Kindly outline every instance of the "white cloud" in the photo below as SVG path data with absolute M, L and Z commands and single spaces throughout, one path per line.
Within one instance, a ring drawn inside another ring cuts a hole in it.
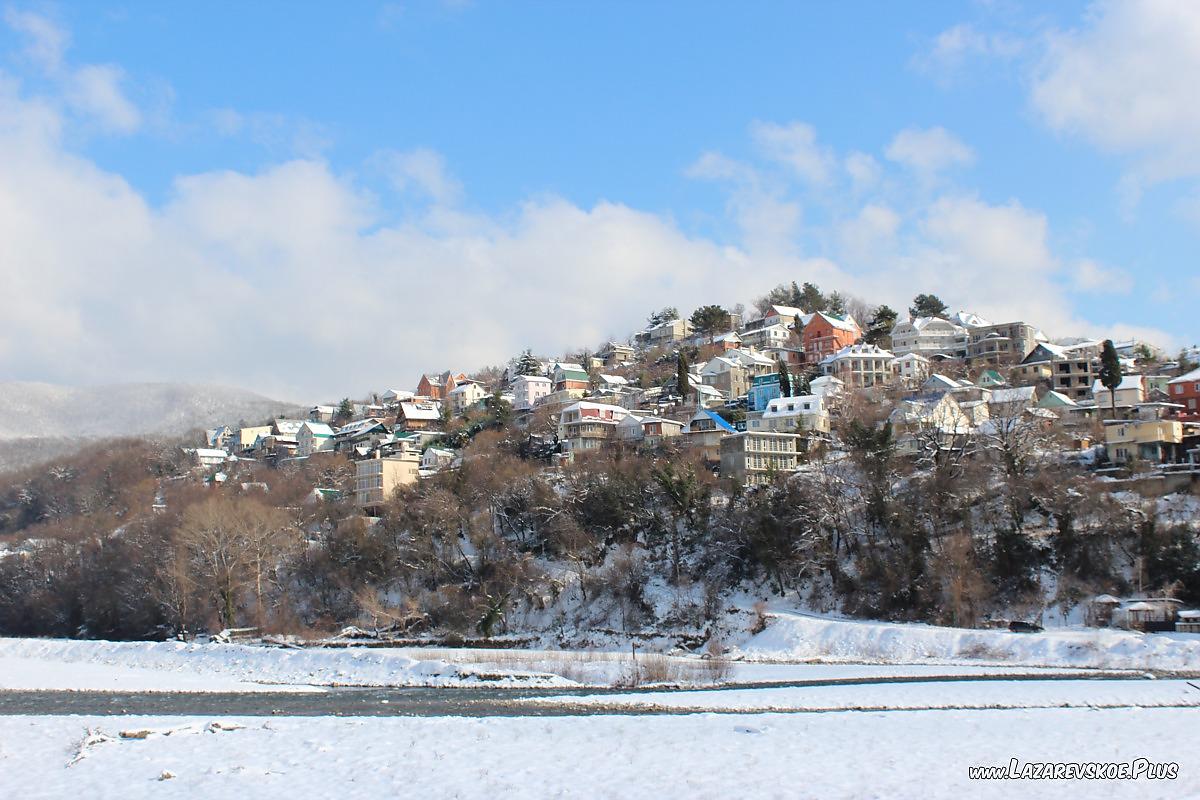
M 105 132 L 128 134 L 137 130 L 142 124 L 142 114 L 124 93 L 122 86 L 125 76 L 122 68 L 109 64 L 89 64 L 72 68 L 64 62 L 69 39 L 67 32 L 46 17 L 30 12 L 17 11 L 11 8 L 5 11 L 4 18 L 7 25 L 26 38 L 25 55 L 42 73 L 60 86 L 62 98 L 71 109 L 82 117 L 94 122 Z
M 852 152 L 844 158 L 844 167 L 856 188 L 863 189 L 874 186 L 879 180 L 881 175 L 881 169 L 877 160 L 871 155 L 860 152 Z
M 962 23 L 942 31 L 933 41 L 929 51 L 919 55 L 914 59 L 915 67 L 944 83 L 952 82 L 971 59 L 983 57 L 991 59 L 1010 59 L 1020 54 L 1025 48 L 1025 43 L 1019 38 L 1003 32 L 982 31 L 972 24 Z
M 1102 2 L 1092 5 L 1080 29 L 1049 34 L 1043 59 L 1035 69 L 1031 89 L 1032 104 L 1050 127 L 1061 132 L 1082 136 L 1106 151 L 1135 156 L 1137 164 L 1126 179 L 1127 189 L 1134 194 L 1142 187 L 1165 179 L 1200 174 L 1200 105 L 1196 101 L 1196 77 L 1200 72 L 1200 2 L 1159 0 L 1138 0 L 1129 2 Z
M 897 133 L 885 151 L 887 158 L 920 173 L 933 174 L 951 167 L 968 165 L 974 161 L 974 151 L 942 126 L 927 129 L 908 128 Z
M 119 133 L 131 133 L 138 129 L 142 121 L 141 112 L 124 96 L 120 85 L 124 77 L 123 71 L 111 65 L 89 65 L 77 69 L 70 77 L 65 94 L 68 103 L 79 112 L 95 119 L 104 129 Z
M 1134 284 L 1132 276 L 1128 273 L 1118 268 L 1105 266 L 1089 259 L 1079 260 L 1074 266 L 1072 278 L 1073 286 L 1077 291 L 1091 293 L 1120 294 L 1128 294 L 1132 289 Z
M 416 191 L 439 203 L 450 204 L 457 202 L 462 193 L 462 185 L 448 172 L 443 155 L 426 147 L 405 152 L 386 151 L 376 155 L 375 162 L 388 176 L 395 187 L 401 191 Z
M 765 156 L 788 167 L 800 178 L 815 185 L 827 183 L 835 161 L 830 149 L 818 144 L 815 127 L 802 122 L 793 122 L 786 125 L 756 121 L 750 126 L 752 140 Z
M 70 38 L 66 31 L 46 17 L 27 11 L 20 11 L 9 6 L 4 13 L 4 21 L 10 28 L 26 37 L 25 56 L 46 72 L 53 73 L 60 69 Z

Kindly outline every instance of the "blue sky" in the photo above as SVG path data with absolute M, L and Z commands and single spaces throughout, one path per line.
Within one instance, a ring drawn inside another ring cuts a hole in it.
M 993 317 L 1023 316 L 1053 335 L 1144 336 L 1173 349 L 1196 340 L 1191 316 L 1200 288 L 1192 258 L 1200 228 L 1200 112 L 1192 108 L 1190 68 L 1200 66 L 1200 7 L 1190 3 L 1020 3 L 996 0 L 973 3 L 459 3 L 49 4 L 7 4 L 0 27 L 0 196 L 23 211 L 0 229 L 14 244 L 0 259 L 0 273 L 27 304 L 0 324 L 0 371 L 19 379 L 72 383 L 154 379 L 222 381 L 300 400 L 412 383 L 420 370 L 493 364 L 528 346 L 550 353 L 626 334 L 655 306 L 747 302 L 781 280 L 808 280 L 897 308 L 921 290 Z M 391 343 L 385 358 L 369 350 L 383 326 Z

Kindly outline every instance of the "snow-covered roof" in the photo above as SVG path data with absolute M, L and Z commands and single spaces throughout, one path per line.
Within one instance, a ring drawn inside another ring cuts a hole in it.
M 1049 391 L 1042 397 L 1042 403 L 1050 405 L 1054 405 L 1077 406 L 1078 404 L 1070 397 L 1060 392 L 1054 391 Z
M 1116 391 L 1141 390 L 1144 385 L 1142 375 L 1124 375 Z M 1095 379 L 1092 388 L 1093 395 L 1102 392 L 1108 391 L 1099 379 Z
M 1030 403 L 1036 400 L 1037 389 L 1033 386 L 1026 386 L 1022 387 L 1002 388 L 993 389 L 989 398 L 989 403 L 996 404 L 1018 402 L 1025 402 Z
M 314 436 L 334 436 L 334 431 L 328 424 L 321 422 L 314 422 L 310 421 L 305 423 L 303 427 L 308 428 Z
M 437 403 L 424 403 L 402 402 L 400 405 L 400 412 L 406 420 L 417 420 L 422 419 L 431 420 L 440 418 L 440 409 Z
M 350 423 L 336 430 L 336 435 L 341 436 L 348 436 L 383 425 L 383 421 L 373 418 L 368 418 Z
M 199 458 L 219 458 L 224 459 L 228 457 L 228 453 L 224 450 L 207 448 L 197 448 L 194 452 Z
M 1169 381 L 1169 384 L 1196 382 L 1200 382 L 1200 368 L 1191 371 Z
M 860 329 L 853 317 L 847 314 L 844 318 L 822 312 L 816 312 L 804 316 L 802 322 L 805 327 L 811 324 L 813 320 L 819 317 L 829 323 L 832 327 L 843 330 L 857 333 Z
M 600 374 L 598 379 L 603 383 L 610 385 L 629 385 L 629 380 L 623 376 Z
M 976 314 L 969 312 L 959 311 L 948 320 L 964 327 L 986 327 L 991 325 L 992 323 L 986 319 Z
M 1093 603 L 1118 604 L 1121 602 L 1117 597 L 1109 594 L 1101 594 L 1093 599 Z
M 765 316 L 780 316 L 801 317 L 805 313 L 799 308 L 781 305 L 772 305 Z

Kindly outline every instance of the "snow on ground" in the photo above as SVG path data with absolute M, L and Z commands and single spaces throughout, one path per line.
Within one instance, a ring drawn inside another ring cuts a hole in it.
M 1176 671 L 1200 671 L 1200 636 L 1164 636 L 1112 629 L 1048 630 L 1040 633 L 1018 634 L 1005 631 L 948 628 L 917 624 L 899 624 L 826 618 L 794 613 L 771 612 L 767 629 L 745 641 L 734 653 L 747 660 L 778 661 L 831 660 L 912 663 L 949 662 L 995 663 L 1008 665 Z
M 1002 680 L 825 685 L 821 686 L 664 692 L 531 698 L 519 702 L 617 709 L 663 709 L 697 711 L 810 711 L 879 709 L 1038 708 L 1200 707 L 1200 685 L 1183 680 L 1061 680 Z
M 1190 709 L 840 712 L 809 714 L 554 717 L 550 718 L 241 718 L 210 728 L 211 719 L 35 717 L 0 717 L 0 770 L 6 795 L 31 800 L 77 796 L 102 799 L 233 797 L 245 800 L 291 796 L 357 798 L 408 797 L 506 798 L 522 797 L 654 798 L 663 797 L 895 798 L 1030 797 L 1148 798 L 1197 796 L 1200 791 L 1200 757 L 1192 743 L 1200 713 Z M 1180 765 L 1174 781 L 969 781 L 968 766 L 1027 762 L 1130 762 L 1139 757 Z M 79 745 L 90 728 L 94 731 L 80 757 Z M 145 738 L 119 739 L 122 729 Z
M 178 691 L 278 691 L 284 686 L 448 686 L 485 684 L 503 686 L 553 686 L 570 684 L 559 676 L 514 670 L 498 676 L 470 666 L 459 667 L 444 661 L 412 658 L 394 650 L 372 648 L 316 649 L 284 649 L 232 644 L 165 642 L 121 642 L 37 639 L 0 639 L 0 689 L 40 689 Z

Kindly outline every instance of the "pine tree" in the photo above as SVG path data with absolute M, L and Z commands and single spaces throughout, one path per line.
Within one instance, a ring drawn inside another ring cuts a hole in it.
M 677 389 L 680 396 L 686 401 L 690 392 L 690 385 L 688 375 L 688 363 L 685 355 L 682 350 L 678 353 L 677 366 Z
M 792 390 L 790 376 L 787 366 L 778 355 L 776 357 L 777 369 L 779 376 L 780 389 L 782 397 L 792 397 Z
M 538 375 L 542 373 L 542 366 L 538 359 L 532 355 L 531 350 L 527 349 L 521 355 L 516 366 L 516 375 Z
M 882 305 L 875 309 L 874 313 L 868 324 L 864 339 L 868 344 L 879 345 L 887 339 L 895 325 L 898 316 L 897 312 L 886 305 Z
M 353 418 L 353 406 L 349 398 L 344 398 L 340 403 L 335 415 L 335 420 L 341 424 L 347 422 Z
M 913 301 L 913 305 L 909 309 L 910 317 L 914 319 L 922 317 L 944 317 L 949 308 L 935 295 L 922 293 L 916 296 Z
M 1119 357 L 1111 339 L 1106 339 L 1103 343 L 1103 348 L 1101 356 L 1101 366 L 1098 377 L 1102 385 L 1110 391 L 1112 417 L 1116 419 L 1116 391 L 1123 379 L 1123 373 Z

